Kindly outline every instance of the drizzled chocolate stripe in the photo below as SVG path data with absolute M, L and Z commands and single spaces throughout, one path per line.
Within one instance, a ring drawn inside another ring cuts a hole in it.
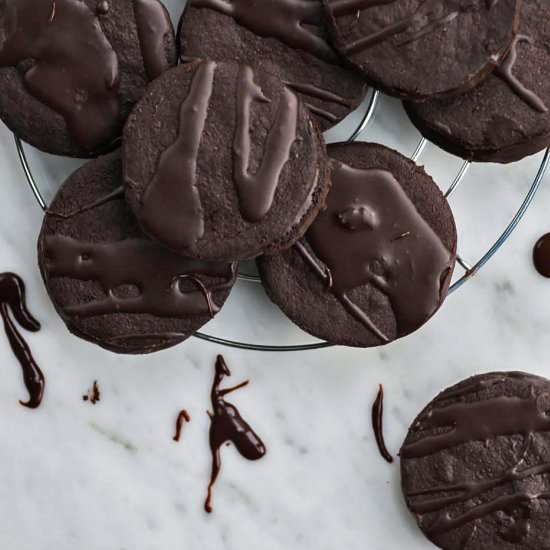
M 337 58 L 325 39 L 323 29 L 322 5 L 320 1 L 308 0 L 290 0 L 266 1 L 261 3 L 261 8 L 254 8 L 245 0 L 193 0 L 191 5 L 195 8 L 208 8 L 232 17 L 242 26 L 260 36 L 277 38 L 292 48 L 304 50 L 322 59 L 332 62 Z

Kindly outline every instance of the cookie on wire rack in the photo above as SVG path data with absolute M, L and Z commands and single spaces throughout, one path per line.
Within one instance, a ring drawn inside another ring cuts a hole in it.
M 73 157 L 92 157 L 109 148 L 120 135 L 123 123 L 135 102 L 140 98 L 149 82 L 168 68 L 176 64 L 177 54 L 174 31 L 168 12 L 160 0 L 57 0 L 53 2 L 41 0 L 12 0 L 2 3 L 0 18 L 0 118 L 21 139 L 45 152 Z
M 318 216 L 302 240 L 289 250 L 277 255 L 264 256 L 258 261 L 261 278 L 268 295 L 290 319 L 308 333 L 334 344 L 362 347 L 378 346 L 404 336 L 421 327 L 439 308 L 447 293 L 456 257 L 456 230 L 452 213 L 440 190 L 425 170 L 397 152 L 378 144 L 362 143 L 329 145 L 332 185 L 325 208 Z
M 501 67 L 474 89 L 455 98 L 431 100 L 421 103 L 406 102 L 405 107 L 410 119 L 425 137 L 449 152 L 469 160 L 505 163 L 513 162 L 540 151 L 550 146 L 550 80 L 547 75 L 550 64 L 550 4 L 545 0 L 523 0 L 519 33 L 515 38 L 510 52 Z
M 331 46 L 324 25 L 321 0 L 264 0 L 258 3 L 247 0 L 190 0 L 181 17 L 178 33 L 178 41 L 181 54 L 186 57 L 195 57 L 234 61 L 258 67 L 277 76 L 288 84 L 303 100 L 324 131 L 335 125 L 358 106 L 366 93 L 367 85 L 357 72 L 343 64 Z
M 348 62 L 362 72 L 369 83 L 389 94 L 404 98 L 420 100 L 432 97 L 459 93 L 472 88 L 491 72 L 508 51 L 516 30 L 519 17 L 520 0 L 323 0 L 330 34 L 336 48 Z
M 235 260 L 248 259 L 287 248 L 300 238 L 323 205 L 330 184 L 326 149 L 319 129 L 295 93 L 274 76 L 247 65 L 233 63 L 196 60 L 166 72 L 152 84 L 131 115 L 125 128 L 123 141 L 124 177 L 127 199 L 144 231 L 163 245 L 185 256 L 211 260 Z
M 45 216 L 38 244 L 39 264 L 48 293 L 57 311 L 72 333 L 114 352 L 132 354 L 148 353 L 176 345 L 190 336 L 217 313 L 227 298 L 236 278 L 237 264 L 208 262 L 184 258 L 172 253 L 144 235 L 123 198 L 121 153 L 115 152 L 89 162 L 73 174 L 60 189 Z

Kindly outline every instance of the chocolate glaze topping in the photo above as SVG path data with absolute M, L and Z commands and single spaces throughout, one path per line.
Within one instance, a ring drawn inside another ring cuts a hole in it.
M 533 39 L 527 35 L 517 34 L 514 38 L 509 54 L 501 65 L 495 70 L 495 74 L 502 78 L 519 97 L 533 109 L 544 114 L 548 109 L 540 97 L 530 90 L 514 76 L 513 71 L 518 56 L 517 47 L 519 43 L 524 42 L 532 43 Z
M 177 442 L 180 440 L 183 424 L 184 422 L 188 423 L 192 420 L 187 410 L 183 409 L 179 413 L 176 420 L 176 429 L 175 434 L 172 439 Z
M 45 239 L 46 266 L 48 278 L 66 277 L 82 280 L 93 280 L 98 282 L 105 294 L 104 298 L 65 307 L 64 314 L 71 316 L 86 317 L 118 313 L 148 313 L 161 317 L 179 318 L 207 314 L 213 315 L 220 310 L 212 297 L 213 292 L 231 287 L 234 276 L 235 265 L 192 260 L 187 261 L 184 268 L 178 258 L 169 256 L 154 242 L 144 239 L 130 239 L 109 243 L 95 243 L 81 242 L 64 235 L 47 235 Z M 135 285 L 139 294 L 120 298 L 115 290 L 122 285 Z M 200 279 L 201 275 L 220 278 L 224 281 L 209 290 Z M 192 284 L 192 289 L 183 285 L 187 281 Z M 150 259 L 146 263 L 142 261 L 143 256 Z
M 20 401 L 21 405 L 30 408 L 37 408 L 42 401 L 45 384 L 44 375 L 35 361 L 27 344 L 17 329 L 12 317 L 25 329 L 36 333 L 40 328 L 40 324 L 28 311 L 25 300 L 25 286 L 23 280 L 17 275 L 13 273 L 1 273 L 0 278 L 0 313 L 2 317 L 6 334 L 11 347 L 21 366 L 25 385 L 29 393 L 28 402 Z
M 203 61 L 198 64 L 192 82 L 190 92 L 181 105 L 179 134 L 175 142 L 161 156 L 155 176 L 145 191 L 142 202 L 141 223 L 145 230 L 154 235 L 173 250 L 183 252 L 202 238 L 205 230 L 204 214 L 199 191 L 196 184 L 197 159 L 207 117 L 210 98 L 213 90 L 216 66 L 214 61 Z M 255 101 L 269 102 L 254 81 L 253 69 L 248 66 L 240 66 L 237 90 L 237 116 L 233 147 L 233 176 L 243 218 L 252 223 L 261 221 L 271 208 L 282 170 L 289 159 L 290 151 L 297 135 L 298 99 L 294 93 L 284 88 L 275 121 L 266 138 L 264 157 L 255 174 L 249 172 L 251 146 L 250 119 L 252 105 Z
M 383 433 L 383 426 L 382 422 L 383 416 L 383 401 L 384 395 L 383 386 L 380 384 L 377 396 L 372 408 L 372 423 L 378 448 L 382 457 L 389 463 L 393 463 L 393 458 L 386 446 Z
M 249 167 L 251 147 L 250 124 L 251 109 L 253 101 L 268 102 L 261 89 L 254 82 L 254 74 L 251 66 L 241 66 L 239 70 L 239 79 L 237 103 L 237 124 L 233 146 L 234 160 L 234 178 L 239 198 L 240 209 L 244 219 L 251 222 L 259 222 L 269 211 L 272 204 L 282 170 L 289 159 L 291 147 L 296 138 L 298 110 L 298 100 L 295 94 L 285 88 L 282 95 L 275 121 L 267 137 L 262 162 L 255 174 L 249 174 Z
M 96 16 L 81 0 L 56 0 L 51 2 L 31 0 L 11 0 L 2 4 L 0 22 L 0 67 L 16 66 L 25 61 L 32 60 L 32 64 L 24 73 L 23 82 L 28 92 L 64 118 L 69 132 L 76 143 L 88 150 L 92 150 L 116 137 L 120 129 L 120 108 L 117 94 L 119 83 L 118 59 L 113 49 L 103 33 Z
M 265 0 L 261 2 L 261 6 L 251 10 L 250 2 L 246 0 L 193 0 L 192 6 L 196 8 L 206 8 L 216 10 L 235 19 L 239 25 L 247 28 L 259 36 L 277 38 L 290 47 L 306 51 L 322 59 L 334 62 L 336 56 L 324 38 L 322 6 L 320 1 L 296 0 Z
M 171 66 L 167 58 L 165 51 L 165 36 L 172 32 L 172 26 L 169 15 L 163 5 L 156 0 L 134 0 L 134 9 L 142 55 L 148 79 L 153 80 L 159 76 Z
M 200 239 L 204 233 L 204 215 L 196 182 L 197 157 L 206 120 L 210 97 L 213 89 L 216 64 L 210 60 L 199 64 L 194 75 L 189 94 L 181 104 L 179 133 L 175 143 L 162 153 L 156 174 L 144 193 L 141 223 L 145 230 L 160 236 L 165 244 L 176 250 L 184 250 Z
M 266 447 L 259 437 L 242 417 L 235 406 L 225 401 L 224 397 L 230 393 L 247 385 L 249 381 L 244 381 L 236 386 L 225 389 L 219 389 L 225 375 L 230 377 L 231 373 L 223 357 L 218 355 L 215 367 L 215 375 L 211 392 L 212 412 L 209 412 L 211 423 L 209 440 L 212 456 L 212 471 L 205 506 L 206 512 L 212 513 L 212 489 L 218 477 L 221 467 L 220 449 L 227 442 L 233 443 L 240 454 L 248 460 L 258 460 L 266 454 Z
M 540 274 L 545 277 L 550 278 L 550 233 L 547 233 L 540 238 L 534 246 L 533 255 L 533 260 L 535 267 Z
M 452 266 L 452 255 L 420 214 L 391 173 L 380 169 L 360 170 L 332 160 L 333 186 L 328 196 L 326 209 L 319 215 L 306 234 L 305 243 L 300 243 L 297 248 L 304 258 L 327 283 L 327 287 L 339 298 L 346 309 L 384 342 L 389 340 L 349 297 L 350 290 L 369 283 L 388 297 L 394 312 L 400 337 L 416 329 L 436 311 L 441 300 L 442 284 Z

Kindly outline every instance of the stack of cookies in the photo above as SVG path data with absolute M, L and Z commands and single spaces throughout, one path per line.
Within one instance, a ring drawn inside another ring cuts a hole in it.
M 189 337 L 221 309 L 235 282 L 239 261 L 256 259 L 268 296 L 300 327 L 315 336 L 337 344 L 366 347 L 384 344 L 417 330 L 437 311 L 446 296 L 456 259 L 456 230 L 451 210 L 437 185 L 423 169 L 397 152 L 372 142 L 325 145 L 322 132 L 337 124 L 361 103 L 369 85 L 406 99 L 407 112 L 423 133 L 444 147 L 469 159 L 512 161 L 550 144 L 550 85 L 542 74 L 549 57 L 549 8 L 539 0 L 465 0 L 190 0 L 182 15 L 177 35 L 160 0 L 10 0 L 0 5 L 0 117 L 17 135 L 45 152 L 93 159 L 66 180 L 46 213 L 38 244 L 40 268 L 50 297 L 72 333 L 118 353 L 146 353 L 173 346 Z

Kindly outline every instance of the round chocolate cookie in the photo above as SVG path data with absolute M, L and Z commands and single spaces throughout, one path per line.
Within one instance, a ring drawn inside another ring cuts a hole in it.
M 446 296 L 456 257 L 456 230 L 452 213 L 440 190 L 422 168 L 397 152 L 378 144 L 354 143 L 330 145 L 332 187 L 327 198 L 326 208 L 318 216 L 302 240 L 291 249 L 279 255 L 265 256 L 259 260 L 260 274 L 268 295 L 297 325 L 314 336 L 336 344 L 364 347 L 381 345 L 415 331 L 434 314 Z
M 550 5 L 547 0 L 523 0 L 520 32 L 514 40 L 512 48 L 503 65 L 476 88 L 455 98 L 431 100 L 423 103 L 406 102 L 405 107 L 412 121 L 427 138 L 451 153 L 469 160 L 507 163 L 516 161 L 550 146 L 550 80 L 547 73 L 550 62 Z
M 216 314 L 228 296 L 236 277 L 237 263 L 217 263 L 188 259 L 172 253 L 144 235 L 126 203 L 122 184 L 122 165 L 119 151 L 91 161 L 72 175 L 58 192 L 45 217 L 38 244 L 39 264 L 46 287 L 56 309 L 72 333 L 117 353 L 148 353 L 175 345 L 186 339 Z
M 550 381 L 530 374 L 511 372 L 484 374 L 472 377 L 440 393 L 419 415 L 410 428 L 400 453 L 401 461 L 402 488 L 407 504 L 425 535 L 439 548 L 447 550 L 541 550 L 549 548 L 548 519 L 550 512 Z
M 0 3 L 0 117 L 12 131 L 25 141 L 46 152 L 77 157 L 92 157 L 112 147 L 112 142 L 120 136 L 122 125 L 133 105 L 141 96 L 149 82 L 177 63 L 177 51 L 173 27 L 166 9 L 159 0 L 8 0 Z
M 369 83 L 392 95 L 404 98 L 420 100 L 435 96 L 460 93 L 473 87 L 490 73 L 507 52 L 513 39 L 519 16 L 520 0 L 323 0 L 330 32 L 336 47 L 349 62 L 363 72 Z
M 152 84 L 129 118 L 124 133 L 123 151 L 127 198 L 141 225 L 148 234 L 176 252 L 186 256 L 215 260 L 234 260 L 251 258 L 288 247 L 301 237 L 323 204 L 330 183 L 326 153 L 320 132 L 296 94 L 282 84 L 278 78 L 248 66 L 231 63 L 198 60 L 168 71 Z
M 264 0 L 258 3 L 247 0 L 190 0 L 181 18 L 178 35 L 180 51 L 184 56 L 233 61 L 258 67 L 277 76 L 299 95 L 316 118 L 324 130 L 332 127 L 358 106 L 366 92 L 366 85 L 360 75 L 353 70 L 343 66 L 329 43 L 323 21 L 323 10 L 321 0 Z

